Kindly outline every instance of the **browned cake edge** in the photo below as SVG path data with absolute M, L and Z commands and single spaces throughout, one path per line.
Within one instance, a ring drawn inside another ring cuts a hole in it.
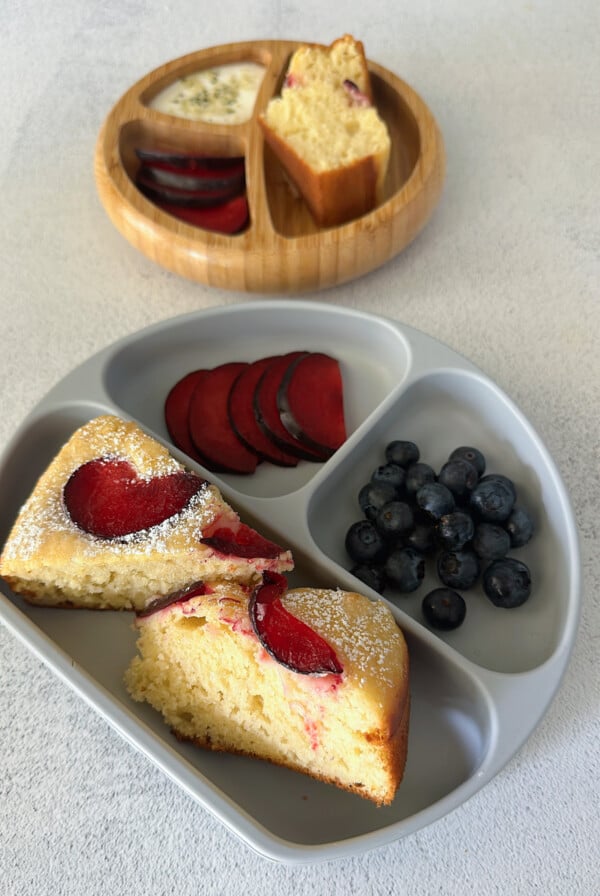
M 406 687 L 404 697 L 400 704 L 400 709 L 392 725 L 393 729 L 390 736 L 386 736 L 379 732 L 364 735 L 365 739 L 372 743 L 379 743 L 382 748 L 382 762 L 386 769 L 390 785 L 384 797 L 380 799 L 369 793 L 362 782 L 356 782 L 352 785 L 341 782 L 333 776 L 329 777 L 310 772 L 303 766 L 267 758 L 253 752 L 234 748 L 225 748 L 214 744 L 209 738 L 191 737 L 183 734 L 172 726 L 171 733 L 181 742 L 192 743 L 198 747 L 216 752 L 226 753 L 269 762 L 274 765 L 278 765 L 370 800 L 380 806 L 391 805 L 403 777 L 407 759 L 411 701 L 408 682 L 410 677 L 406 674 Z

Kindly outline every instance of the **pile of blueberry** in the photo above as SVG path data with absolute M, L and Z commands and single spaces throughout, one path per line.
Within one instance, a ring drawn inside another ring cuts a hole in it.
M 466 602 L 459 592 L 471 589 L 480 579 L 485 594 L 494 605 L 504 608 L 518 607 L 528 599 L 531 591 L 531 576 L 528 567 L 520 560 L 507 556 L 510 550 L 524 546 L 533 535 L 534 527 L 530 513 L 517 503 L 516 489 L 512 480 L 501 474 L 485 474 L 486 460 L 481 451 L 473 447 L 457 447 L 438 472 L 421 460 L 418 446 L 410 441 L 394 440 L 385 447 L 385 462 L 374 470 L 369 481 L 359 490 L 358 501 L 364 517 L 349 527 L 345 540 L 346 550 L 353 563 L 351 573 L 382 595 L 388 586 L 403 594 L 414 592 L 422 582 L 428 557 L 435 563 L 441 586 L 430 591 L 422 600 L 422 611 L 427 622 L 436 629 L 451 630 L 461 625 L 466 615 Z

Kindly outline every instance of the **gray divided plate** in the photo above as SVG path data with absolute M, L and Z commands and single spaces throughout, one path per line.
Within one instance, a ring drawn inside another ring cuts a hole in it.
M 407 326 L 362 312 L 306 301 L 269 299 L 193 313 L 152 326 L 100 352 L 60 382 L 25 420 L 5 450 L 0 467 L 0 537 L 2 544 L 20 507 L 48 462 L 77 427 L 102 412 L 133 418 L 152 435 L 169 445 L 162 406 L 168 389 L 188 371 L 234 360 L 248 361 L 301 348 L 329 352 L 339 359 L 343 376 L 348 440 L 328 462 L 285 469 L 263 463 L 252 477 L 208 474 L 243 517 L 294 550 L 297 566 L 289 584 L 340 586 L 377 596 L 350 575 L 344 548 L 345 531 L 360 515 L 356 494 L 383 459 L 384 446 L 394 438 L 417 441 L 423 459 L 438 469 L 455 446 L 472 444 L 482 449 L 492 470 L 514 478 L 520 499 L 534 514 L 537 534 L 527 546 L 514 553 L 530 566 L 535 587 L 529 601 L 515 611 L 496 609 L 477 588 L 468 594 L 468 613 L 462 628 L 441 637 L 426 627 L 420 609 L 422 595 L 437 583 L 431 572 L 419 590 L 408 597 L 386 592 L 386 598 L 406 636 L 410 650 L 412 711 L 406 775 L 392 806 L 383 808 L 299 774 L 258 761 L 204 751 L 177 742 L 154 710 L 131 701 L 123 685 L 123 673 L 136 649 L 130 614 L 34 608 L 2 585 L 0 617 L 11 630 L 126 738 L 251 847 L 271 859 L 293 863 L 339 858 L 392 842 L 441 818 L 483 787 L 511 758 L 539 722 L 560 684 L 576 634 L 580 599 L 580 572 L 577 534 L 570 503 L 557 469 L 537 434 L 508 397 L 475 366 L 439 342 Z

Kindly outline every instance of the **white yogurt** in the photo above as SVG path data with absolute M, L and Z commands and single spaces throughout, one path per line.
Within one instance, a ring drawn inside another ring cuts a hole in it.
M 210 68 L 186 76 L 174 82 L 154 97 L 150 105 L 155 109 L 182 118 L 218 124 L 237 124 L 245 122 L 251 117 L 260 85 L 264 76 L 265 70 L 263 66 L 255 63 L 234 63 Z

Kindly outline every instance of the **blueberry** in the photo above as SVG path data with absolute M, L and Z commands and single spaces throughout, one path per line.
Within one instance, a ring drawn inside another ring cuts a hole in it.
M 468 513 L 458 510 L 442 515 L 435 525 L 435 533 L 438 543 L 444 548 L 451 550 L 461 548 L 472 539 L 475 531 L 475 526 L 472 518 Z
M 506 558 L 493 561 L 484 572 L 483 581 L 483 588 L 486 595 L 495 606 L 503 608 L 514 608 L 520 606 L 529 598 L 531 591 L 531 576 L 529 568 L 522 562 L 513 558 Z
M 347 532 L 345 540 L 346 551 L 355 563 L 372 563 L 383 559 L 386 553 L 386 546 L 383 537 L 378 531 L 373 523 L 367 520 L 362 520 L 352 524 Z
M 382 566 L 375 564 L 360 563 L 352 567 L 350 571 L 353 575 L 369 587 L 381 594 L 384 592 L 386 582 L 384 570 Z
M 509 516 L 513 508 L 515 497 L 514 487 L 510 481 L 501 476 L 491 476 L 482 478 L 472 491 L 469 500 L 470 506 L 479 516 L 481 520 L 492 523 L 505 521 Z
M 387 445 L 385 451 L 386 460 L 391 463 L 397 464 L 405 468 L 418 461 L 420 456 L 419 449 L 415 443 L 410 441 L 394 440 Z
M 417 589 L 423 580 L 425 572 L 425 565 L 423 557 L 419 552 L 409 547 L 393 550 L 388 557 L 385 564 L 385 574 L 388 582 L 401 592 L 408 593 Z
M 447 587 L 465 590 L 474 586 L 479 578 L 480 570 L 480 563 L 476 554 L 469 550 L 454 550 L 452 551 L 443 551 L 438 558 L 437 570 L 440 581 Z
M 514 482 L 508 477 L 499 473 L 492 473 L 481 477 L 480 481 L 485 482 L 499 482 L 512 494 L 515 501 L 516 501 L 517 493 Z
M 429 516 L 434 519 L 439 520 L 442 516 L 451 512 L 455 509 L 455 501 L 451 492 L 446 486 L 441 483 L 435 482 L 429 482 L 422 486 L 417 492 L 415 498 L 417 506 Z
M 457 458 L 446 462 L 442 467 L 438 476 L 438 481 L 445 485 L 454 495 L 457 500 L 466 499 L 476 485 L 479 477 L 475 466 L 469 462 L 463 459 Z
M 437 479 L 434 469 L 427 464 L 421 462 L 417 462 L 408 467 L 405 483 L 405 487 L 406 493 L 410 496 L 414 496 L 419 489 L 427 483 L 433 482 Z
M 466 604 L 462 596 L 450 588 L 436 588 L 427 594 L 422 601 L 422 612 L 427 622 L 434 628 L 447 631 L 455 629 L 463 623 L 466 615 Z
M 411 507 L 406 503 L 402 501 L 391 501 L 384 505 L 377 514 L 374 521 L 377 528 L 382 535 L 388 539 L 396 539 L 409 533 L 413 527 L 414 523 L 413 513 Z
M 373 520 L 376 516 L 379 510 L 388 502 L 394 500 L 397 496 L 396 490 L 390 483 L 377 483 L 369 482 L 360 489 L 358 497 L 358 502 L 361 509 L 364 514 L 369 520 Z
M 476 448 L 468 446 L 460 446 L 452 451 L 449 457 L 449 460 L 461 459 L 467 461 L 473 465 L 476 469 L 479 477 L 483 476 L 486 466 L 486 459 L 482 452 Z
M 406 477 L 406 471 L 399 464 L 393 463 L 387 463 L 376 468 L 371 477 L 371 482 L 376 483 L 387 483 L 393 486 L 399 494 L 403 491 Z
M 523 546 L 530 540 L 533 534 L 534 528 L 533 520 L 529 514 L 523 507 L 515 506 L 504 525 L 510 539 L 511 547 L 516 548 Z
M 479 557 L 489 561 L 499 559 L 505 556 L 510 549 L 510 537 L 507 531 L 499 525 L 484 522 L 477 525 L 473 539 L 472 547 Z
M 434 536 L 434 526 L 430 523 L 416 522 L 412 530 L 406 535 L 405 540 L 406 546 L 409 546 L 424 554 L 432 553 L 436 547 Z

